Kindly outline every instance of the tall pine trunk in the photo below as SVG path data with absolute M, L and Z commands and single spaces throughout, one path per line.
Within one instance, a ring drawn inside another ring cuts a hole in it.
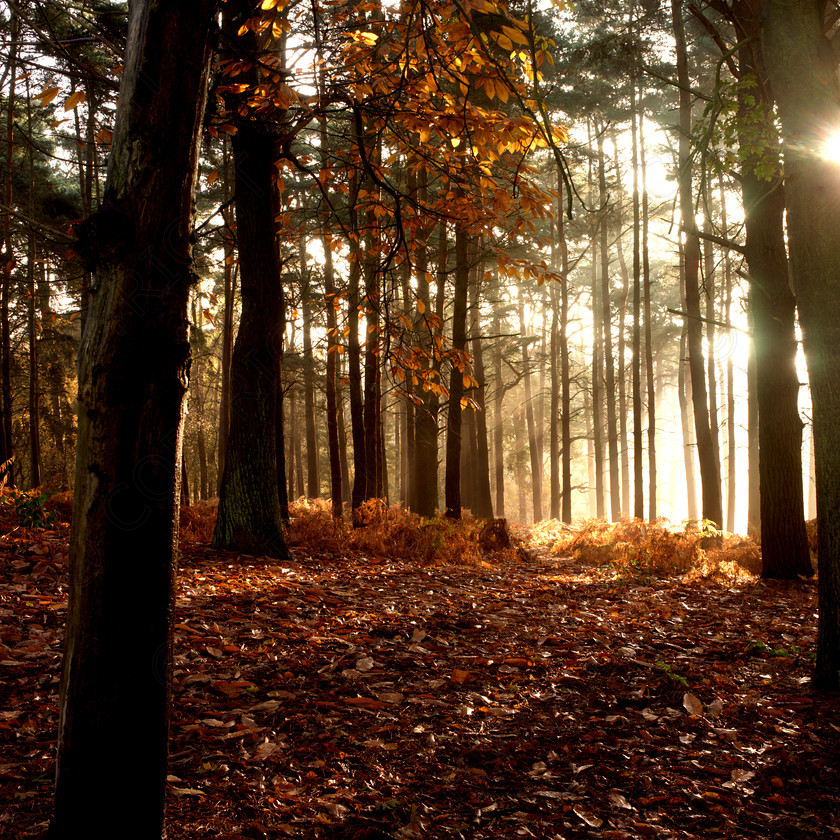
M 839 124 L 840 115 L 833 50 L 823 31 L 822 5 L 813 2 L 768 0 L 765 17 L 764 45 L 766 61 L 782 124 L 785 172 L 785 193 L 791 265 L 812 397 L 815 450 L 818 538 L 819 610 L 815 688 L 840 690 L 840 516 L 840 386 L 840 252 L 837 247 L 837 232 L 840 227 L 840 166 L 812 152 L 821 144 L 823 127 Z
M 234 199 L 240 271 L 242 313 L 231 362 L 232 411 L 217 519 L 212 541 L 213 547 L 281 558 L 287 557 L 277 483 L 277 390 L 280 386 L 280 371 L 283 340 L 282 283 L 275 242 L 275 218 L 279 209 L 274 179 L 277 143 L 273 128 L 257 119 L 236 118 L 237 131 L 232 140 L 235 171 Z M 225 29 L 233 36 L 251 12 L 249 0 L 228 1 L 226 11 Z M 254 84 L 259 81 L 256 68 L 238 78 Z M 256 37 L 251 32 L 242 39 L 252 49 L 256 47 Z M 241 100 L 231 96 L 230 107 L 237 108 Z
M 695 430 L 700 471 L 703 519 L 716 528 L 722 528 L 722 506 L 719 467 L 716 459 L 710 426 L 709 409 L 702 341 L 702 320 L 700 305 L 699 280 L 700 248 L 696 225 L 692 195 L 692 173 L 690 151 L 691 125 L 691 93 L 681 0 L 671 0 L 672 17 L 676 48 L 679 89 L 679 201 L 685 240 L 684 253 L 686 322 L 689 362 Z
M 460 458 L 462 423 L 461 399 L 464 391 L 464 362 L 453 361 L 450 376 L 446 441 L 445 494 L 446 516 L 455 519 L 461 519 L 460 472 Z M 467 232 L 462 224 L 458 224 L 456 228 L 455 245 L 455 285 L 453 297 L 452 349 L 455 355 L 463 359 L 466 345 L 466 315 L 469 278 L 469 241 Z

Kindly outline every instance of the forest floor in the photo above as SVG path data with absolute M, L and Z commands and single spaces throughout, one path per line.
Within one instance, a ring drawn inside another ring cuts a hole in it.
M 610 559 L 608 552 L 563 554 L 536 533 L 521 549 L 465 562 L 425 563 L 354 549 L 341 553 L 298 545 L 287 563 L 210 550 L 195 538 L 183 546 L 177 603 L 175 686 L 168 807 L 169 840 L 303 837 L 351 840 L 397 838 L 816 838 L 840 836 L 840 701 L 809 690 L 816 629 L 815 583 L 769 584 L 742 572 L 653 571 Z M 49 821 L 54 770 L 58 691 L 66 601 L 67 524 L 47 530 L 13 527 L 3 518 L 0 534 L 0 838 L 37 838 Z

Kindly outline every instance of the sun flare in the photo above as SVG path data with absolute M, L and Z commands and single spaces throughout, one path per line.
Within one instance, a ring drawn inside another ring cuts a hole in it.
M 840 163 L 840 130 L 837 130 L 827 136 L 822 145 L 820 153 L 822 157 L 836 163 Z

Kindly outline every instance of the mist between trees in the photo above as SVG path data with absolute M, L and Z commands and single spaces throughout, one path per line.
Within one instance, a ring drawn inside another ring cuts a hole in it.
M 308 4 L 246 1 L 132 4 L 132 26 L 122 3 L 2 3 L 2 277 L 0 283 L 0 455 L 11 485 L 74 491 L 89 507 L 74 529 L 74 575 L 80 574 L 97 533 L 138 522 L 133 539 L 171 546 L 177 472 L 182 502 L 220 497 L 214 546 L 284 557 L 283 522 L 290 498 L 329 496 L 336 516 L 351 516 L 371 497 L 426 515 L 504 517 L 516 521 L 632 516 L 761 534 L 767 576 L 812 574 L 803 521 L 820 497 L 820 564 L 836 565 L 840 528 L 836 527 L 833 361 L 840 345 L 831 246 L 803 224 L 812 202 L 829 228 L 837 209 L 830 194 L 840 178 L 832 147 L 839 111 L 822 48 L 836 21 L 796 3 L 797 47 L 781 50 L 774 2 L 758 17 L 749 3 L 589 3 L 541 8 L 518 2 Z M 813 392 L 813 417 L 798 348 L 795 289 Z M 781 188 L 792 171 L 812 192 Z M 837 683 L 837 670 L 818 661 L 824 684 Z M 818 107 L 799 94 L 811 84 Z

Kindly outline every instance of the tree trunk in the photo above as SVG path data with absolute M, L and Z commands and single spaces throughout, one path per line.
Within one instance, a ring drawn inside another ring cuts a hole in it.
M 351 241 L 351 253 L 348 277 L 348 380 L 350 396 L 350 409 L 354 472 L 351 505 L 354 513 L 366 499 L 366 482 L 365 423 L 362 384 L 361 349 L 359 340 L 360 292 L 361 265 L 362 254 L 359 241 L 358 220 L 358 189 L 357 176 L 351 176 L 350 199 L 351 229 L 355 236 Z
M 453 360 L 450 377 L 446 442 L 445 493 L 446 517 L 461 519 L 460 476 L 460 458 L 462 418 L 461 401 L 464 390 L 464 377 L 465 365 L 467 295 L 469 282 L 468 244 L 468 235 L 462 224 L 458 224 L 456 228 L 455 245 L 456 268 L 453 303 L 452 352 L 462 361 Z
M 218 460 L 217 495 L 220 494 L 229 434 L 231 406 L 231 388 L 230 373 L 233 342 L 233 321 L 235 305 L 236 271 L 233 264 L 235 257 L 235 239 L 230 211 L 227 207 L 223 212 L 224 224 L 224 313 L 222 325 L 222 350 L 220 362 L 221 374 L 218 442 Z M 225 134 L 223 157 L 224 197 L 226 204 L 230 199 L 230 187 L 231 181 L 228 138 Z
M 211 545 L 218 548 L 282 558 L 289 557 L 282 532 L 282 521 L 277 484 L 277 404 L 282 348 L 282 282 L 274 235 L 278 203 L 274 180 L 277 141 L 271 129 L 254 119 L 237 119 L 237 131 L 232 140 L 235 169 L 234 199 L 238 241 L 242 311 L 231 363 L 232 408 L 230 430 L 216 524 Z M 240 0 L 235 4 L 228 3 L 226 24 L 234 33 L 251 12 L 249 0 Z M 255 68 L 240 80 L 258 81 Z M 252 46 L 256 45 L 253 32 L 243 39 Z M 240 105 L 234 98 L 231 108 Z
M 837 378 L 840 367 L 840 258 L 836 238 L 840 223 L 840 166 L 813 152 L 821 146 L 823 126 L 837 125 L 840 117 L 832 46 L 823 33 L 822 4 L 795 0 L 767 0 L 764 39 L 765 55 L 782 125 L 785 172 L 785 189 L 790 255 L 812 398 L 815 445 L 819 580 L 819 610 L 815 688 L 840 690 L 840 516 L 840 391 Z
M 590 227 L 591 271 L 591 299 L 593 330 L 592 364 L 590 373 L 591 393 L 592 444 L 594 451 L 594 473 L 596 510 L 595 514 L 599 519 L 605 515 L 605 502 L 603 456 L 603 394 L 602 385 L 603 363 L 603 320 L 599 311 L 601 293 L 599 289 L 595 242 L 597 237 L 598 227 L 593 198 L 589 201 L 592 221 Z M 591 158 L 590 158 L 589 184 L 593 183 Z
M 727 483 L 726 530 L 731 533 L 735 531 L 736 487 L 735 395 L 734 388 L 734 365 L 733 352 L 727 355 L 726 374 L 727 412 Z M 724 322 L 730 325 L 733 285 L 733 280 L 730 254 L 728 248 L 724 253 Z M 721 176 L 719 186 L 722 237 L 729 238 L 724 180 Z
M 642 262 L 645 334 L 645 362 L 648 404 L 647 409 L 648 429 L 647 427 L 649 482 L 648 507 L 648 519 L 653 522 L 657 517 L 657 472 L 656 449 L 656 409 L 657 405 L 656 390 L 657 379 L 654 374 L 652 338 L 650 263 L 649 256 L 649 216 L 648 197 L 646 185 L 646 154 L 644 134 L 644 111 L 641 112 L 639 122 L 639 144 L 642 185 Z
M 30 487 L 35 488 L 41 484 L 40 465 L 41 456 L 40 435 L 40 399 L 36 313 L 36 246 L 34 230 L 30 228 L 28 246 L 27 279 L 27 322 L 29 371 L 28 394 L 30 453 Z M 29 151 L 30 199 L 30 216 L 34 218 L 34 192 L 35 188 L 34 151 L 30 145 Z M 31 100 L 29 96 L 29 82 L 27 78 L 27 101 L 28 129 L 31 137 L 32 129 Z
M 688 519 L 695 522 L 698 517 L 694 458 L 694 445 L 691 438 L 690 409 L 688 393 L 690 382 L 686 375 L 687 361 L 685 357 L 687 341 L 687 326 L 684 326 L 681 336 L 680 347 L 680 358 L 678 372 L 678 395 L 681 423 L 687 496 L 688 514 Z
M 601 318 L 604 340 L 605 398 L 606 407 L 610 502 L 611 519 L 616 522 L 621 516 L 620 469 L 618 447 L 618 436 L 615 399 L 616 391 L 613 350 L 608 240 L 607 235 L 607 196 L 605 172 L 605 161 L 603 149 L 603 132 L 598 133 L 599 182 L 600 228 L 601 282 Z
M 688 349 L 696 440 L 700 469 L 703 519 L 716 528 L 722 528 L 722 508 L 719 465 L 716 460 L 710 425 L 702 340 L 702 326 L 698 277 L 700 258 L 700 249 L 696 226 L 692 196 L 692 173 L 690 153 L 691 123 L 691 94 L 681 0 L 671 0 L 672 17 L 676 46 L 680 104 L 679 145 L 679 187 L 680 209 L 685 236 L 684 262 L 685 274 L 685 295 Z
M 327 235 L 322 235 L 321 239 L 325 257 L 324 271 L 325 285 L 325 302 L 327 326 L 326 397 L 328 448 L 329 455 L 331 508 L 334 518 L 340 518 L 343 510 L 338 410 L 337 381 L 337 364 L 339 352 L 342 348 L 338 340 L 337 310 L 340 306 L 340 301 L 336 294 L 331 246 Z M 325 144 L 325 121 L 322 121 L 321 144 L 323 150 Z
M 772 172 L 779 164 L 778 154 L 768 147 L 746 157 L 742 166 L 741 183 L 745 213 L 746 245 L 745 254 L 750 274 L 750 306 L 755 357 L 762 559 L 762 576 L 770 578 L 789 578 L 813 574 L 806 534 L 802 476 L 802 425 L 798 405 L 800 383 L 796 368 L 795 299 L 790 286 L 784 227 L 785 199 L 781 182 L 770 183 L 758 177 L 757 172 L 769 166 Z M 744 74 L 759 74 L 763 81 L 766 77 L 759 44 L 749 40 L 739 52 L 740 67 Z M 766 86 L 760 85 L 750 98 L 742 91 L 739 106 L 740 119 L 748 120 L 754 99 Z M 742 148 L 753 149 L 751 138 L 741 137 Z M 757 25 L 751 21 L 746 34 L 757 35 Z M 764 104 L 769 109 L 772 104 L 768 97 Z
M 95 264 L 90 310 L 82 341 L 79 369 L 79 428 L 70 560 L 70 588 L 61 694 L 54 820 L 49 831 L 50 840 L 70 838 L 145 840 L 162 837 L 167 766 L 175 560 L 178 531 L 183 405 L 189 367 L 187 301 L 193 277 L 191 245 L 193 204 L 215 5 L 211 0 L 181 0 L 177 3 L 134 2 L 132 6 L 104 209 L 91 218 L 79 237 Z M 132 758 L 118 772 L 112 772 L 116 740 Z
M 502 378 L 502 346 L 500 337 L 501 331 L 501 320 L 497 309 L 494 314 L 493 329 L 497 343 L 494 355 L 494 377 L 495 381 L 494 402 L 494 445 L 496 514 L 500 517 L 505 517 L 504 443 L 504 421 L 503 410 L 504 388 Z
M 301 232 L 298 237 L 298 246 L 301 292 L 302 327 L 303 337 L 303 355 L 302 359 L 304 386 L 304 422 L 306 439 L 307 473 L 306 494 L 308 498 L 320 498 L 319 464 L 315 417 L 315 363 L 311 338 L 313 315 L 311 303 L 310 280 L 307 266 L 305 237 Z
M 634 72 L 631 82 L 631 119 L 633 183 L 633 308 L 632 355 L 633 432 L 634 444 L 634 493 L 633 516 L 639 519 L 644 519 L 643 427 L 641 334 L 642 297 L 641 278 L 641 232 L 640 227 L 641 215 L 639 181 L 639 133 L 638 126 L 642 121 L 642 116 L 638 111 L 636 101 L 636 81 Z
M 531 363 L 526 332 L 526 325 L 524 313 L 524 300 L 521 286 L 519 292 L 519 323 L 522 346 L 523 376 L 525 395 L 525 411 L 528 434 L 528 444 L 531 472 L 531 478 L 533 521 L 537 522 L 542 521 L 542 466 L 537 447 L 531 383 Z
M 549 345 L 550 394 L 549 409 L 549 491 L 550 519 L 555 520 L 560 518 L 561 499 L 560 488 L 560 442 L 559 438 L 560 388 L 560 380 L 557 361 L 559 338 L 559 314 L 558 289 L 552 285 L 549 290 L 551 314 Z M 559 208 L 559 214 L 563 213 L 562 201 Z
M 486 396 L 486 381 L 481 337 L 480 300 L 480 284 L 483 277 L 483 262 L 479 260 L 470 290 L 472 311 L 471 340 L 475 379 L 478 383 L 474 396 L 478 409 L 473 412 L 475 428 L 475 449 L 472 511 L 476 518 L 488 519 L 493 517 L 493 510 L 490 485 L 489 451 L 487 433 Z
M 12 428 L 11 353 L 11 338 L 9 318 L 12 273 L 15 263 L 12 236 L 12 216 L 7 211 L 3 218 L 3 228 L 2 281 L 0 285 L 0 462 L 5 468 L 13 453 Z M 9 92 L 7 97 L 6 154 L 4 177 L 4 205 L 10 209 L 13 204 L 14 142 L 14 117 L 16 97 L 18 48 L 20 23 L 17 15 L 12 8 L 10 21 L 9 74 Z M 14 469 L 9 465 L 6 470 L 7 484 L 14 486 Z

